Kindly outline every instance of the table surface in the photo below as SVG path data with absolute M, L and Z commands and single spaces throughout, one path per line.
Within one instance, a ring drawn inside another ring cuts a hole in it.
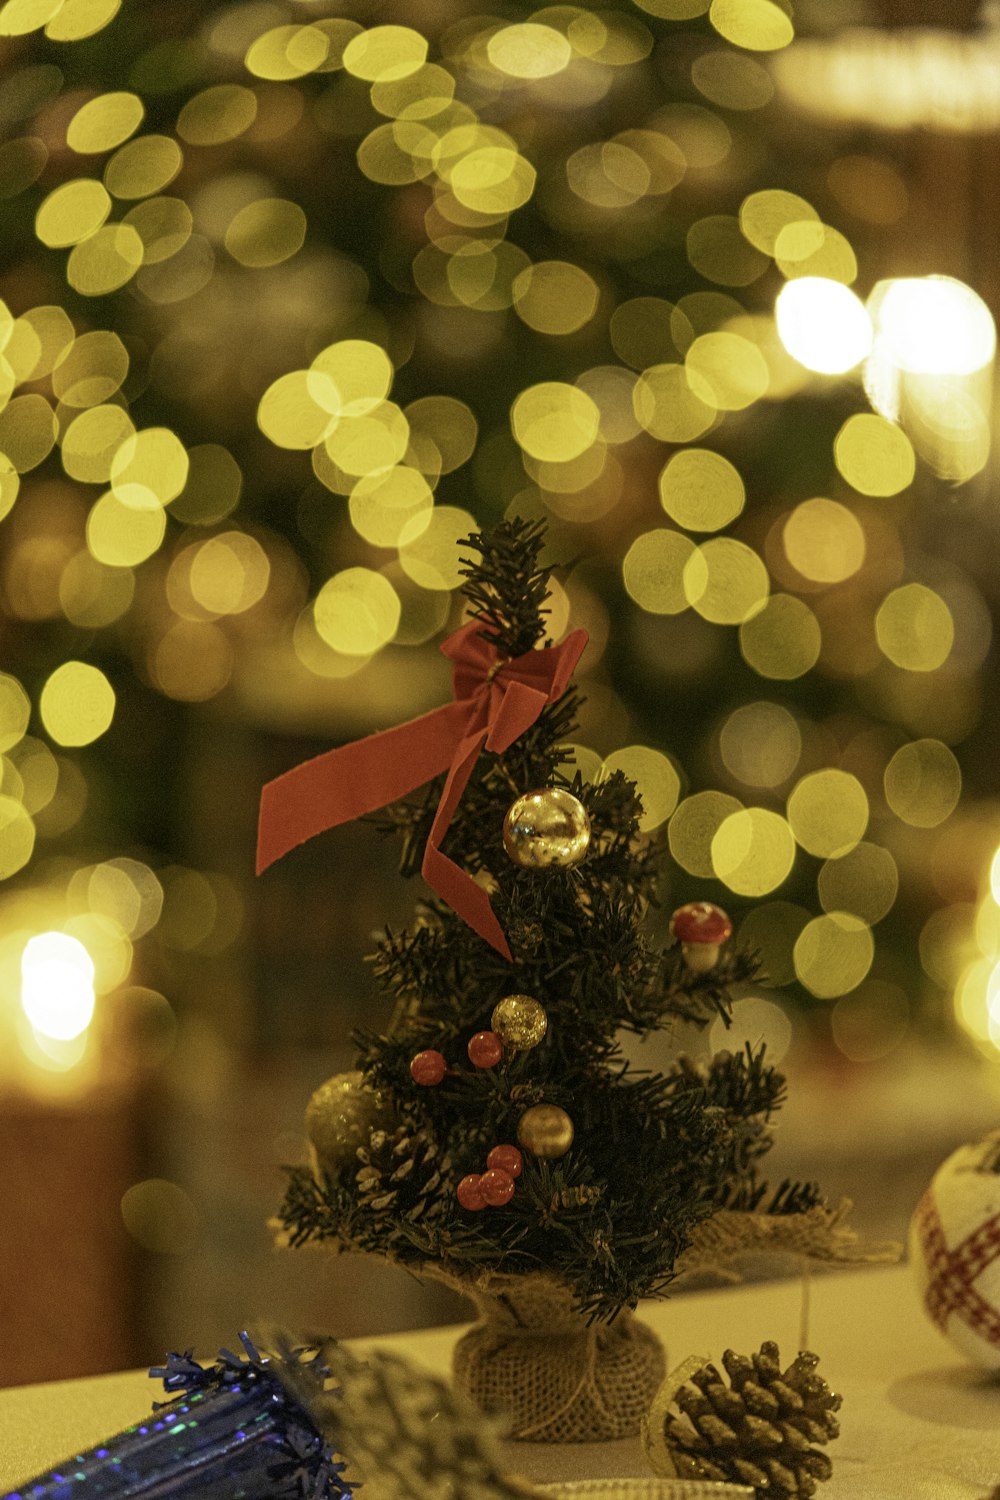
M 810 1280 L 808 1343 L 821 1356 L 821 1372 L 844 1396 L 841 1437 L 832 1447 L 834 1478 L 820 1491 L 823 1500 L 985 1500 L 1000 1481 L 1000 1377 L 967 1364 L 926 1319 L 905 1266 L 823 1274 Z M 141 1372 L 124 1373 L 0 1391 L 0 1493 L 145 1415 L 162 1388 Z M 718 1360 L 727 1346 L 748 1353 L 772 1337 L 790 1361 L 799 1344 L 803 1284 L 787 1281 L 676 1295 L 666 1302 L 642 1305 L 640 1313 L 664 1338 L 671 1368 L 695 1353 Z M 615 1443 L 568 1445 L 509 1444 L 509 1469 L 538 1481 L 647 1474 L 636 1440 Z M 444 1372 L 461 1328 L 449 1327 L 355 1342 L 354 1348 L 381 1347 Z

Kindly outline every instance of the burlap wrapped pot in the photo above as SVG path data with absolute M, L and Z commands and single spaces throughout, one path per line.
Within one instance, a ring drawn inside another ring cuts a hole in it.
M 455 1381 L 483 1411 L 505 1414 L 512 1439 L 546 1443 L 609 1440 L 635 1435 L 664 1376 L 665 1353 L 654 1332 L 624 1309 L 612 1323 L 590 1323 L 574 1305 L 571 1292 L 555 1278 L 541 1275 L 495 1276 L 482 1283 L 450 1282 L 476 1303 L 480 1318 L 460 1340 L 452 1357 Z

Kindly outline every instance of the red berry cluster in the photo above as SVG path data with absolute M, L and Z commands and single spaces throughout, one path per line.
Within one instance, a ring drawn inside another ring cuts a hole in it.
M 479 1211 L 487 1206 L 500 1207 L 510 1202 L 515 1190 L 515 1179 L 520 1176 L 522 1169 L 522 1156 L 517 1147 L 510 1145 L 497 1145 L 490 1150 L 487 1159 L 487 1170 L 481 1174 L 468 1174 L 457 1184 L 456 1195 L 462 1207 L 471 1211 Z
M 446 1059 L 438 1050 L 426 1049 L 415 1055 L 410 1064 L 410 1075 L 419 1086 L 432 1087 L 440 1084 L 448 1071 Z M 470 1060 L 477 1069 L 493 1068 L 502 1059 L 503 1045 L 501 1038 L 494 1031 L 483 1031 L 475 1034 L 468 1043 L 467 1051 Z
M 520 1176 L 523 1164 L 521 1152 L 513 1145 L 497 1145 L 488 1153 L 487 1170 L 481 1174 L 468 1174 L 458 1183 L 456 1192 L 459 1203 L 468 1210 L 477 1211 L 489 1206 L 498 1207 L 506 1205 L 514 1194 L 516 1178 Z M 410 1064 L 410 1073 L 415 1083 L 425 1087 L 433 1087 L 441 1083 L 449 1070 L 445 1057 L 438 1050 L 426 1049 L 416 1054 Z M 497 1033 L 489 1030 L 475 1033 L 467 1045 L 468 1058 L 476 1068 L 485 1069 L 496 1066 L 503 1056 L 503 1041 Z

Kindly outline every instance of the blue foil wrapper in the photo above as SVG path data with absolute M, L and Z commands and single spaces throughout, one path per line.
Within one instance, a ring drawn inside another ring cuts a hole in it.
M 165 1367 L 151 1369 L 150 1376 L 161 1378 L 172 1401 L 155 1405 L 150 1417 L 25 1483 L 0 1500 L 118 1500 L 141 1496 L 148 1500 L 171 1500 L 197 1496 L 209 1500 L 346 1500 L 353 1487 L 341 1477 L 345 1465 L 337 1457 L 317 1412 L 329 1413 L 330 1394 L 325 1388 L 329 1372 L 318 1352 L 283 1348 L 278 1355 L 264 1357 L 245 1333 L 241 1335 L 244 1357 L 222 1349 L 215 1365 L 203 1368 L 189 1354 L 170 1354 Z

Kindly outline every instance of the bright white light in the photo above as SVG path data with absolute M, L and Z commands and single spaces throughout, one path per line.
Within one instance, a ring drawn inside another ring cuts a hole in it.
M 91 1023 L 95 1006 L 94 982 L 95 968 L 87 949 L 76 939 L 64 933 L 48 932 L 29 939 L 22 956 L 22 1009 L 38 1034 L 60 1041 L 69 1041 L 81 1035 Z
M 994 357 L 997 333 L 989 308 L 972 289 L 954 278 L 934 275 L 921 278 L 903 278 L 877 284 L 868 302 L 880 352 L 900 369 L 915 374 L 966 375 L 986 368 Z
M 869 354 L 872 343 L 871 320 L 862 302 L 848 287 L 831 279 L 819 277 L 803 277 L 789 281 L 779 294 L 776 303 L 776 319 L 779 336 L 789 354 L 808 369 L 825 374 L 843 374 L 860 364 Z

